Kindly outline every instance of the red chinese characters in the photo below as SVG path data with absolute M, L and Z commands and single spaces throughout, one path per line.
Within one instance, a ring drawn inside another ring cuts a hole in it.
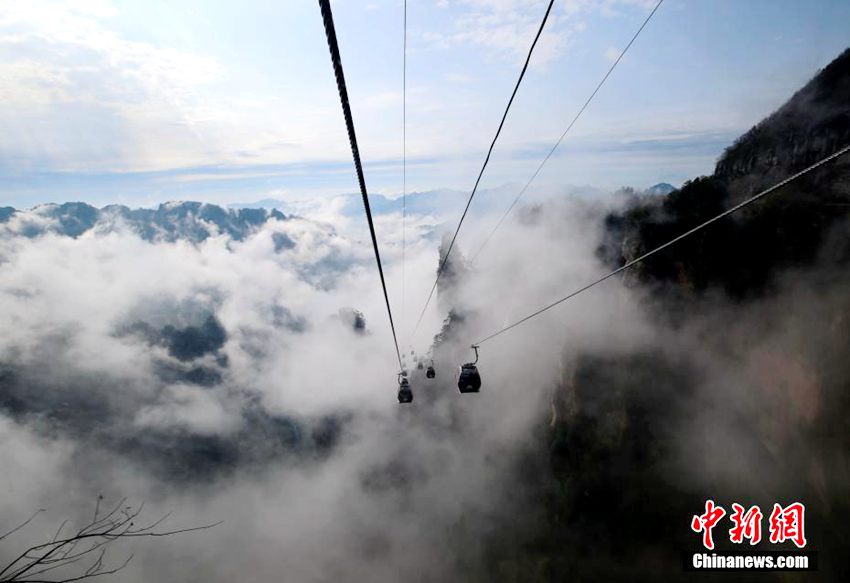
M 783 508 L 775 502 L 774 507 L 769 519 L 770 536 L 769 539 L 771 543 L 780 543 L 790 539 L 799 549 L 805 547 L 806 543 L 804 528 L 805 528 L 804 520 L 805 508 L 802 503 L 797 502 Z
M 714 543 L 712 533 L 713 528 L 726 513 L 724 509 L 714 504 L 713 500 L 707 500 L 705 504 L 705 513 L 699 516 L 694 515 L 692 519 L 691 526 L 692 530 L 697 533 L 702 532 L 703 536 L 703 544 L 705 548 L 710 550 L 714 549 Z
M 730 539 L 732 543 L 742 543 L 745 538 L 749 540 L 751 545 L 757 544 L 761 541 L 762 535 L 762 521 L 763 515 L 758 506 L 752 506 L 744 513 L 744 507 L 736 503 L 732 503 L 733 513 L 729 516 L 735 525 L 730 530 Z
M 804 548 L 807 543 L 805 536 L 805 506 L 798 501 L 784 507 L 775 503 L 769 519 L 769 541 L 774 544 L 791 541 L 799 548 Z M 739 503 L 732 503 L 733 512 L 729 517 L 733 525 L 729 531 L 730 541 L 734 544 L 741 544 L 747 539 L 750 545 L 755 545 L 762 541 L 762 522 L 764 515 L 756 504 L 747 509 Z M 692 516 L 691 529 L 697 533 L 701 533 L 704 547 L 709 550 L 714 550 L 713 529 L 726 514 L 726 510 L 709 499 L 705 504 L 705 513 Z

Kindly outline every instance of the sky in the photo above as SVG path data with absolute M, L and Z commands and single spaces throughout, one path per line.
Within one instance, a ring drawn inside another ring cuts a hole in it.
M 99 205 L 152 206 L 167 200 L 201 200 L 223 204 L 264 199 L 309 200 L 358 190 L 317 2 L 311 1 L 105 0 L 2 2 L 0 14 L 0 204 L 24 208 L 47 202 L 84 201 Z M 541 185 L 646 186 L 663 181 L 675 184 L 710 171 L 724 147 L 784 101 L 847 46 L 850 4 L 838 0 L 798 1 L 666 0 L 536 181 Z M 410 0 L 408 8 L 407 191 L 450 188 L 469 192 L 547 3 L 540 0 Z M 482 182 L 484 188 L 526 181 L 650 11 L 655 0 L 558 0 Z M 394 197 L 402 194 L 402 77 L 403 3 L 398 0 L 336 0 L 333 10 L 369 190 Z

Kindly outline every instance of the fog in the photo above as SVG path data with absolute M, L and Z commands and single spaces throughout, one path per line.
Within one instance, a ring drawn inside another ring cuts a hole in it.
M 482 350 L 483 394 L 462 397 L 453 386 L 454 367 L 468 356 L 472 335 L 499 325 L 563 288 L 602 271 L 592 252 L 595 228 L 562 209 L 551 222 L 506 228 L 507 239 L 522 239 L 513 247 L 494 243 L 486 262 L 470 268 L 469 281 L 441 291 L 414 338 L 409 336 L 434 276 L 438 250 L 428 229 L 435 217 L 410 217 L 407 223 L 404 311 L 400 295 L 401 268 L 400 217 L 391 214 L 378 223 L 403 349 L 425 355 L 449 308 L 477 313 L 474 324 L 461 329 L 465 340 L 441 347 L 435 382 L 413 372 L 414 404 L 401 408 L 395 399 L 397 364 L 367 234 L 349 220 L 329 214 L 313 219 L 271 220 L 242 242 L 220 234 L 201 242 L 148 242 L 117 224 L 72 238 L 50 233 L 27 239 L 13 222 L 2 240 L 0 280 L 0 356 L 4 378 L 3 418 L 4 520 L 11 522 L 40 507 L 49 511 L 14 542 L 36 541 L 63 520 L 87 517 L 98 494 L 144 502 L 151 516 L 173 510 L 172 525 L 189 526 L 225 521 L 212 530 L 139 545 L 123 580 L 326 580 L 334 578 L 445 580 L 456 570 L 475 567 L 478 536 L 511 512 L 509 473 L 514 452 L 544 411 L 566 337 L 579 335 L 589 342 L 604 342 L 612 333 L 604 326 L 612 289 L 588 300 L 578 318 L 567 310 Z M 344 315 L 351 307 L 365 316 L 365 331 L 355 329 Z M 526 256 L 553 245 L 559 251 L 544 261 L 527 261 Z M 273 235 L 285 234 L 295 246 L 276 251 Z M 14 220 L 39 221 L 37 212 Z
M 628 402 L 657 403 L 669 422 L 651 428 L 668 453 L 654 471 L 673 487 L 704 496 L 793 494 L 795 487 L 810 487 L 806 458 L 821 441 L 804 432 L 833 397 L 820 381 L 835 361 L 814 372 L 806 359 L 830 341 L 824 330 L 846 298 L 844 282 L 821 265 L 784 274 L 775 296 L 742 308 L 717 291 L 684 317 L 668 317 L 657 289 L 614 279 L 482 345 L 479 363 L 484 384 L 480 395 L 459 395 L 453 379 L 457 365 L 473 358 L 468 345 L 609 271 L 597 252 L 604 239 L 604 215 L 626 202 L 615 194 L 592 202 L 572 196 L 518 209 L 473 263 L 466 260 L 483 239 L 483 227 L 462 235 L 452 257 L 452 276 L 444 279 L 415 336 L 411 334 L 436 272 L 441 217 L 407 217 L 403 302 L 400 217 L 390 214 L 377 221 L 402 351 L 433 356 L 438 376 L 432 382 L 412 368 L 413 405 L 396 403 L 396 357 L 366 228 L 327 209 L 317 218 L 271 219 L 241 242 L 220 234 L 199 243 L 147 241 L 118 224 L 72 238 L 50 233 L 24 238 L 10 224 L 0 240 L 0 373 L 4 389 L 0 430 L 3 523 L 14 524 L 41 507 L 48 511 L 0 549 L 3 559 L 51 536 L 61 520 L 83 521 L 98 497 L 146 502 L 146 516 L 173 511 L 169 526 L 181 527 L 223 522 L 211 530 L 120 544 L 110 552 L 114 560 L 136 553 L 121 581 L 399 581 L 442 581 L 483 578 L 494 537 L 507 546 L 540 527 L 540 510 L 519 468 L 528 452 L 543 449 L 539 433 L 552 419 L 578 409 L 595 416 L 601 433 L 624 408 L 593 410 L 594 402 L 575 379 L 589 356 L 610 362 L 648 353 L 667 373 L 633 391 L 596 385 L 600 396 L 610 389 Z M 847 483 L 847 464 L 833 482 L 812 486 L 827 506 Z M 847 458 L 839 445 L 819 450 L 809 464 Z M 443 331 L 448 311 L 463 317 Z M 786 468 L 764 462 L 782 452 Z M 275 235 L 285 235 L 294 245 L 279 248 Z M 783 366 L 785 384 L 772 382 Z

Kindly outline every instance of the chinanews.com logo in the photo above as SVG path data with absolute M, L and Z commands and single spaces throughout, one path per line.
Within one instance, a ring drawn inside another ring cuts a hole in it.
M 767 532 L 763 532 L 765 515 L 759 506 L 753 505 L 748 508 L 736 502 L 731 505 L 731 513 L 710 499 L 705 502 L 704 513 L 692 516 L 690 529 L 700 537 L 704 550 L 683 552 L 683 569 L 690 571 L 817 571 L 817 552 L 804 550 L 807 544 L 805 532 L 805 505 L 798 501 L 785 506 L 775 503 L 767 519 Z M 719 527 L 717 533 L 723 533 L 722 524 L 732 524 L 728 531 L 728 540 L 733 546 L 748 543 L 747 550 L 715 550 L 715 527 Z M 762 542 L 763 538 L 771 545 L 783 545 L 787 548 L 792 543 L 798 550 L 757 550 L 750 548 Z

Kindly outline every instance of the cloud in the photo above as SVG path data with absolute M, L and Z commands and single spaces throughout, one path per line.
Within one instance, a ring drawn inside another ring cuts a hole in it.
M 223 68 L 215 59 L 147 43 L 124 39 L 103 25 L 115 13 L 109 2 L 71 4 L 45 1 L 6 4 L 0 13 L 0 121 L 6 129 L 6 138 L 0 148 L 15 155 L 46 159 L 51 167 L 148 168 L 160 164 L 167 157 L 177 164 L 188 160 L 186 148 L 199 139 L 197 134 L 178 129 L 177 122 L 192 127 L 223 112 L 201 102 L 201 88 L 222 78 Z M 39 120 L 51 120 L 49 135 L 38 129 L 46 124 L 30 123 Z M 149 148 L 145 142 L 150 138 L 161 141 L 157 152 Z
M 140 410 L 134 423 L 142 428 L 156 429 L 182 427 L 196 435 L 225 434 L 232 433 L 238 426 L 231 412 L 226 411 L 224 404 L 207 390 L 200 387 L 180 384 L 167 387 L 159 402 L 147 406 Z
M 664 452 L 664 458 L 640 470 L 658 492 L 696 491 L 797 483 L 779 470 L 756 475 L 766 450 L 806 452 L 799 429 L 825 411 L 821 378 L 801 354 L 824 354 L 811 340 L 847 298 L 842 286 L 824 288 L 804 273 L 787 278 L 776 298 L 746 309 L 713 295 L 677 320 L 656 289 L 613 280 L 483 345 L 481 353 L 482 394 L 459 396 L 453 369 L 471 356 L 468 344 L 606 273 L 607 212 L 623 207 L 622 197 L 562 197 L 518 209 L 473 265 L 462 261 L 498 215 L 480 215 L 479 228 L 462 231 L 452 268 L 415 337 L 410 336 L 437 265 L 432 216 L 408 216 L 406 237 L 405 298 L 401 298 L 400 223 L 398 213 L 379 214 L 376 224 L 403 352 L 434 357 L 438 377 L 430 382 L 413 370 L 414 404 L 401 408 L 395 401 L 395 356 L 368 236 L 361 222 L 339 215 L 345 201 L 335 200 L 319 208 L 323 221 L 305 218 L 271 219 L 236 238 L 213 228 L 204 240 L 160 237 L 147 241 L 117 220 L 72 237 L 46 231 L 27 238 L 11 227 L 0 236 L 0 459 L 3 463 L 4 514 L 48 506 L 47 525 L 87 516 L 96 493 L 147 500 L 152 514 L 171 509 L 182 526 L 225 520 L 211 532 L 169 540 L 167 545 L 133 545 L 136 561 L 125 580 L 231 580 L 247 573 L 259 580 L 323 581 L 340 575 L 364 581 L 445 580 L 492 574 L 494 549 L 517 549 L 542 531 L 540 501 L 560 485 L 553 475 L 564 463 L 580 497 L 575 512 L 594 511 L 584 500 L 612 477 L 595 473 L 633 468 L 632 452 Z M 562 428 L 567 451 L 539 434 L 550 421 Z M 21 224 L 53 216 L 43 208 L 13 215 Z M 609 447 L 620 457 L 577 466 Z M 366 327 L 355 329 L 352 309 L 362 311 Z M 178 224 L 192 234 L 197 216 Z M 455 323 L 444 330 L 444 319 L 451 309 Z M 753 424 L 740 424 L 742 414 L 752 414 Z M 443 332 L 443 341 L 432 348 L 433 335 Z M 629 471 L 613 482 L 629 484 Z M 571 537 L 588 533 L 571 525 Z
M 523 60 L 528 51 L 531 40 L 536 32 L 542 12 L 531 14 L 526 2 L 471 2 L 460 6 L 467 6 L 455 19 L 454 31 L 450 33 L 430 32 L 426 34 L 426 40 L 433 46 L 444 49 L 449 47 L 469 45 L 495 50 L 499 53 L 508 55 L 513 60 Z M 542 66 L 555 57 L 563 48 L 566 42 L 567 32 L 560 30 L 553 33 L 550 28 L 544 31 L 534 58 L 535 65 Z M 532 3 L 536 9 L 539 3 Z
M 441 8 L 453 7 L 459 13 L 455 18 L 454 31 L 450 33 L 430 32 L 425 37 L 434 47 L 475 46 L 493 50 L 518 62 L 524 61 L 545 10 L 547 2 L 539 0 L 463 0 L 452 2 L 438 2 Z M 621 4 L 625 6 L 636 5 L 645 7 L 648 3 L 616 0 L 603 3 L 578 0 L 555 5 L 534 54 L 532 65 L 541 69 L 560 57 L 586 27 L 585 18 L 598 12 L 611 16 L 616 16 L 615 7 Z
M 153 41 L 131 39 L 116 25 L 123 16 L 111 2 L 71 3 L 39 0 L 26 3 L 6 3 L 0 10 L 0 127 L 4 128 L 0 151 L 19 168 L 83 171 L 152 171 L 213 163 L 243 163 L 246 153 L 254 162 L 289 161 L 336 151 L 320 137 L 330 128 L 330 136 L 344 135 L 330 112 L 320 101 L 299 102 L 267 92 L 251 92 L 237 87 L 233 69 L 218 57 Z M 268 111 L 298 112 L 269 120 Z
M 167 547 L 141 545 L 135 549 L 140 567 L 127 570 L 127 580 L 186 578 L 187 568 L 211 581 L 228 580 L 246 568 L 262 578 L 284 571 L 295 581 L 323 580 L 342 570 L 357 578 L 392 581 L 402 572 L 450 579 L 456 572 L 457 542 L 479 532 L 515 506 L 496 485 L 510 471 L 512 460 L 485 453 L 509 451 L 533 422 L 556 356 L 541 349 L 552 341 L 542 336 L 527 343 L 521 358 L 537 372 L 529 374 L 510 364 L 519 345 L 507 342 L 483 353 L 487 399 L 461 400 L 453 384 L 453 368 L 466 349 L 455 343 L 434 355 L 439 373 L 435 382 L 413 377 L 417 402 L 406 410 L 396 404 L 395 356 L 366 232 L 326 209 L 325 213 L 342 231 L 309 219 L 270 220 L 241 241 L 215 232 L 203 241 L 155 239 L 147 242 L 117 220 L 73 238 L 49 232 L 26 238 L 10 227 L 0 238 L 0 329 L 12 331 L 0 337 L 1 429 L 7 437 L 0 452 L 16 470 L 17 489 L 5 489 L 18 508 L 50 506 L 48 521 L 85 516 L 96 492 L 147 499 L 152 512 L 176 508 L 175 520 L 188 524 L 223 519 L 228 526 L 201 538 L 174 539 Z M 572 265 L 511 263 L 473 276 L 455 300 L 473 309 L 498 300 L 497 321 L 508 318 L 552 291 L 557 276 L 571 283 L 595 273 L 600 266 L 589 256 Z M 406 239 L 406 302 L 400 301 L 400 217 L 388 213 L 377 218 L 387 275 L 404 350 L 436 264 L 435 242 L 428 239 L 432 217 L 408 216 Z M 563 244 L 583 256 L 592 246 L 586 227 L 563 231 L 554 223 L 526 232 L 515 253 L 525 253 L 547 237 L 569 235 Z M 442 324 L 447 296 L 438 302 L 443 308 L 429 311 L 412 346 L 423 354 Z M 339 315 L 350 306 L 365 314 L 365 334 Z M 20 224 L 50 215 L 43 208 L 13 215 Z M 445 538 L 463 513 L 469 533 Z M 277 247 L 274 235 L 285 235 L 291 244 Z M 8 445 L 27 450 L 25 456 L 7 450 Z M 555 322 L 546 332 L 562 337 Z M 170 561 L 174 551 L 190 560 Z
M 12 70 L 29 68 L 33 76 L 60 78 L 69 89 L 50 101 L 64 100 L 84 102 L 106 101 L 112 107 L 130 106 L 142 109 L 171 103 L 186 106 L 195 95 L 196 88 L 220 78 L 222 66 L 213 59 L 147 43 L 126 40 L 102 26 L 102 21 L 115 14 L 108 1 L 82 8 L 78 5 L 45 1 L 37 1 L 24 4 L 7 5 L 0 15 L 0 30 L 5 31 L 0 40 L 6 50 L 23 49 L 44 59 L 37 63 L 25 60 L 3 64 Z M 9 97 L 16 85 L 14 78 L 5 85 L 3 94 Z M 140 103 L 139 97 L 149 99 L 148 104 Z

